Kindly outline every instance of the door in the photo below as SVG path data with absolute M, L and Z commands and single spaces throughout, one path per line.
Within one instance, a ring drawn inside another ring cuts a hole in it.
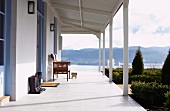
M 37 0 L 37 52 L 36 56 L 37 54 L 36 65 L 37 72 L 42 72 L 42 78 L 44 78 L 44 67 L 43 69 L 44 65 L 44 61 L 43 63 L 44 59 L 43 61 L 44 57 L 44 50 L 42 49 L 45 49 L 44 44 L 44 1 L 42 0 Z
M 5 36 L 4 38 L 5 29 L 4 31 L 5 27 L 5 0 L 0 0 L 0 97 L 4 95 L 4 86 L 3 88 L 4 84 L 4 43 L 5 39 L 4 41 Z

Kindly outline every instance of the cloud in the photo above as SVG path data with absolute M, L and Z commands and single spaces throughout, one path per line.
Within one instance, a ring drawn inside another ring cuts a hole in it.
M 163 27 L 161 26 L 157 28 L 154 34 L 161 34 L 170 33 L 170 26 L 166 27 Z
M 132 0 L 134 1 L 130 1 L 129 8 L 129 45 L 132 46 L 142 46 L 146 47 L 155 46 L 169 46 L 168 40 L 169 41 L 170 39 L 170 19 L 169 21 L 170 15 L 168 11 L 169 10 L 170 10 L 169 4 L 170 2 L 169 0 Z
M 131 32 L 135 34 L 136 33 L 140 30 L 140 26 L 131 26 L 130 29 Z
M 99 46 L 98 43 L 99 40 L 98 39 L 95 35 L 89 34 L 62 34 L 63 38 L 63 49 L 73 49 L 77 50 L 85 48 L 97 48 Z

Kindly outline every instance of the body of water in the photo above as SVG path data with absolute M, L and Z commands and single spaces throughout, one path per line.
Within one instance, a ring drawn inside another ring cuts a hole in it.
M 93 65 L 73 65 L 69 66 L 69 67 L 72 73 L 73 72 L 76 71 L 74 72 L 79 71 L 77 72 L 82 71 L 86 71 L 93 72 L 97 72 L 99 67 L 96 65 L 97 66 Z M 153 65 L 147 65 L 143 68 L 162 68 L 162 66 L 161 65 L 157 66 Z M 114 66 L 114 68 L 121 68 L 121 66 Z M 102 72 L 103 68 L 101 65 L 101 70 Z M 107 68 L 107 67 L 106 66 L 106 68 Z M 131 68 L 131 67 L 130 66 L 130 68 Z
M 69 67 L 72 73 L 73 72 L 76 71 L 74 72 L 79 71 L 77 72 L 82 71 L 96 72 L 98 71 L 98 66 L 88 65 L 72 65 Z

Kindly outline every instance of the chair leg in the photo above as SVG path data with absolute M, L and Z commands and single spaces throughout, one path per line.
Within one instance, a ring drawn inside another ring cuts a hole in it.
M 68 80 L 68 72 L 67 74 L 67 82 Z
M 68 71 L 69 73 L 69 80 L 70 78 L 70 71 Z
M 54 73 L 53 75 L 53 82 L 54 80 Z

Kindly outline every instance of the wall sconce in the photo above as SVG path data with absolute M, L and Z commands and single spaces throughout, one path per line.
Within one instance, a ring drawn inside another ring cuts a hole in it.
M 34 14 L 35 12 L 35 2 L 33 1 L 28 1 L 28 13 L 30 14 Z
M 54 24 L 50 24 L 50 31 L 54 31 Z

